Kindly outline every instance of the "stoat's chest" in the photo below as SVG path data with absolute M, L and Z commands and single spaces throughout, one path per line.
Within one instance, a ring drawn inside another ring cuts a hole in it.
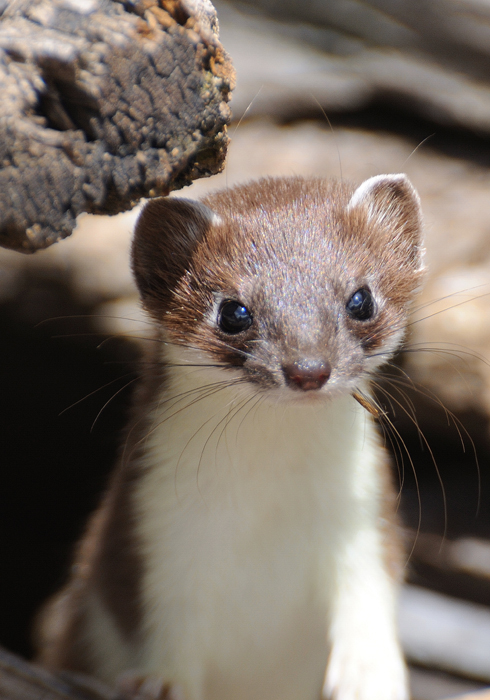
M 329 613 L 339 585 L 337 561 L 360 526 L 356 519 L 365 518 L 373 525 L 377 486 L 373 468 L 378 450 L 370 421 L 349 395 L 329 402 L 274 403 L 249 389 L 231 387 L 217 391 L 189 392 L 188 377 L 170 390 L 178 399 L 158 404 L 146 442 L 144 463 L 145 473 L 135 497 L 138 529 L 145 565 L 143 585 L 148 670 L 179 678 L 187 673 L 194 697 L 240 700 L 236 688 L 243 688 L 243 697 L 269 697 L 278 673 L 286 677 L 280 700 L 310 698 L 321 686 L 328 650 L 327 630 Z M 257 669 L 253 681 L 244 669 Z

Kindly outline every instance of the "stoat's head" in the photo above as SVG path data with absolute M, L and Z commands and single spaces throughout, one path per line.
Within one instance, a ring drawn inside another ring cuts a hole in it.
M 133 247 L 133 267 L 144 305 L 172 343 L 196 349 L 211 363 L 218 364 L 265 388 L 330 395 L 354 391 L 357 384 L 396 351 L 404 336 L 410 304 L 420 281 L 422 269 L 421 223 L 419 198 L 405 175 L 382 175 L 369 179 L 356 189 L 344 183 L 319 179 L 266 179 L 215 194 L 199 203 L 183 199 L 162 198 L 148 202 L 137 222 Z

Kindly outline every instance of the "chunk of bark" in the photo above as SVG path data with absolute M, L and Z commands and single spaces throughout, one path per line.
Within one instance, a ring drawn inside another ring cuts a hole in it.
M 221 169 L 227 146 L 226 126 L 231 115 L 227 104 L 235 75 L 229 59 L 218 40 L 216 12 L 208 0 L 22 0 L 4 5 L 0 28 L 0 244 L 29 253 L 70 235 L 80 212 L 113 214 L 131 208 L 140 198 L 158 195 Z

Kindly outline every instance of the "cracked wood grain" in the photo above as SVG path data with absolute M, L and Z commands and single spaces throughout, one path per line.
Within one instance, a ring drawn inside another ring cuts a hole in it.
M 140 198 L 164 194 L 202 176 L 213 174 L 221 169 L 227 147 L 226 125 L 231 118 L 228 103 L 235 75 L 229 58 L 218 40 L 216 13 L 209 0 L 21 0 L 0 5 L 0 245 L 31 253 L 71 234 L 77 215 L 83 212 L 113 214 L 132 208 Z

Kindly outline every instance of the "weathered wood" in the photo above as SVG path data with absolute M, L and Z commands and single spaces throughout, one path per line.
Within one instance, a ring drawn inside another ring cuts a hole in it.
M 324 48 L 339 52 L 350 49 L 349 54 L 362 46 L 350 43 L 354 39 L 361 40 L 366 47 L 378 47 L 394 48 L 433 57 L 438 61 L 480 79 L 488 80 L 490 76 L 490 6 L 480 0 L 399 0 L 351 0 L 348 4 L 343 0 L 313 0 L 304 5 L 296 0 L 239 0 L 244 3 L 261 8 L 277 19 L 307 23 L 317 28 L 326 27 L 339 32 L 339 36 L 324 36 Z
M 424 586 L 429 584 L 431 588 L 448 595 L 466 599 L 490 607 L 490 541 L 481 539 L 464 537 L 453 540 L 429 533 L 416 533 L 412 531 L 407 538 L 407 542 L 413 541 L 410 563 L 410 578 L 413 583 Z
M 490 5 L 480 0 L 364 0 L 312 0 L 306 3 L 295 0 L 238 0 L 241 9 L 245 3 L 254 7 L 254 12 L 245 18 L 237 12 L 233 19 L 227 2 L 216 0 L 223 28 L 223 36 L 233 57 L 241 78 L 234 105 L 235 116 L 242 113 L 263 84 L 267 85 L 254 102 L 252 113 L 274 114 L 285 120 L 319 109 L 312 98 L 312 93 L 329 113 L 360 110 L 376 103 L 395 105 L 404 112 L 416 113 L 435 123 L 490 132 Z M 251 40 L 260 61 L 251 60 L 252 69 L 246 70 Z
M 400 633 L 403 649 L 410 661 L 426 666 L 442 669 L 465 677 L 478 679 L 486 682 L 490 682 L 490 610 L 485 607 L 447 597 L 426 589 L 413 586 L 405 586 L 402 591 L 400 602 Z
M 228 101 L 234 78 L 234 70 L 218 39 L 216 14 L 209 0 L 23 0 L 5 4 L 0 20 L 0 245 L 27 252 L 42 248 L 70 234 L 80 212 L 113 214 L 130 208 L 141 198 L 165 193 L 196 178 L 220 171 L 227 147 L 226 125 L 230 118 Z
M 489 689 L 485 689 L 481 691 L 476 691 L 476 692 L 463 695 L 454 696 L 451 698 L 446 699 L 449 700 L 490 700 L 490 687 Z
M 452 698 L 454 699 L 482 691 L 486 686 L 481 682 L 459 677 L 444 671 L 440 671 L 419 666 L 409 665 L 410 700 L 442 700 L 446 698 Z
M 117 700 L 116 692 L 95 680 L 72 674 L 64 674 L 56 676 L 41 668 L 26 661 L 0 647 L 0 700 L 53 700 Z

